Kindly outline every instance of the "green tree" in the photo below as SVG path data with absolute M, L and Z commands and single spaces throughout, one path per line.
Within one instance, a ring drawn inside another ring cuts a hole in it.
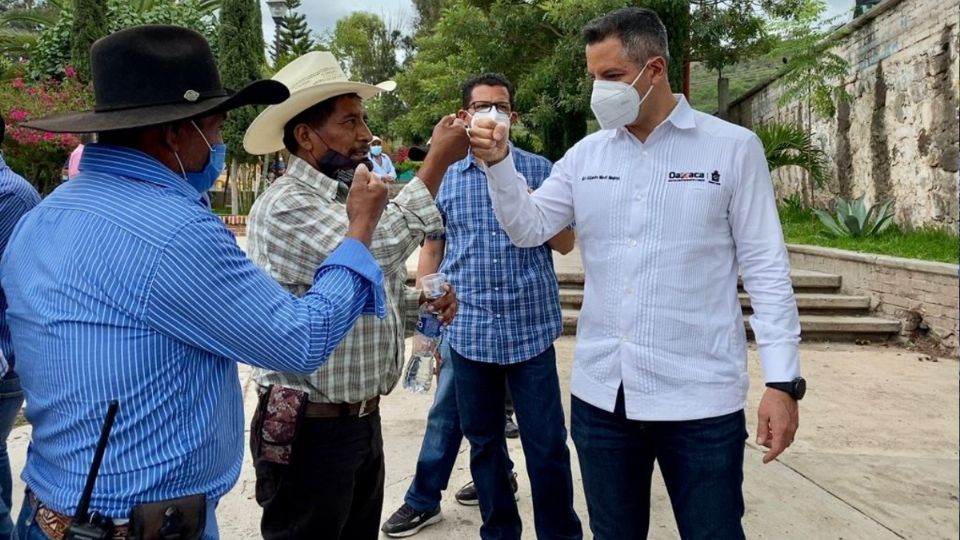
M 222 81 L 226 88 L 238 89 L 255 80 L 260 78 L 265 60 L 260 9 L 257 0 L 222 0 L 219 27 L 219 63 Z M 224 140 L 228 147 L 231 159 L 249 163 L 255 159 L 243 150 L 242 140 L 245 129 L 255 118 L 257 111 L 254 107 L 244 107 L 229 114 L 223 130 Z
M 728 79 L 724 75 L 724 70 L 742 61 L 769 53 L 777 43 L 777 38 L 771 31 L 770 19 L 788 20 L 795 19 L 810 0 L 690 0 L 691 15 L 698 23 L 690 29 L 690 60 L 702 62 L 707 68 L 717 73 L 718 109 L 723 117 L 729 100 Z
M 146 0 L 107 0 L 107 33 L 142 24 L 174 24 L 196 30 L 204 34 L 216 53 L 217 47 L 216 19 L 212 14 L 213 7 L 219 7 L 220 0 L 180 0 L 165 2 Z M 65 67 L 71 63 L 71 30 L 73 25 L 74 13 L 71 4 L 61 5 L 54 18 L 43 25 L 34 43 L 29 49 L 29 75 L 34 79 L 63 78 Z M 55 0 L 48 0 L 50 6 Z
M 287 0 L 288 13 L 281 24 L 280 39 L 279 44 L 274 43 L 273 52 L 274 68 L 278 70 L 294 59 L 310 51 L 315 47 L 316 43 L 311 34 L 305 15 L 296 11 L 301 5 L 300 0 Z
M 255 80 L 260 78 L 265 59 L 260 9 L 257 0 L 222 0 L 219 29 L 219 63 L 222 81 L 227 88 L 238 89 Z M 242 144 L 243 136 L 247 126 L 251 124 L 258 112 L 255 107 L 249 106 L 232 111 L 228 116 L 223 128 L 224 141 L 227 145 L 230 164 L 228 179 L 231 193 L 231 207 L 234 213 L 239 213 L 240 207 L 238 183 L 239 179 L 239 164 L 256 162 L 257 158 L 246 153 Z
M 780 80 L 785 90 L 778 102 L 782 106 L 798 99 L 805 99 L 810 110 L 824 117 L 830 118 L 836 114 L 836 101 L 849 101 L 850 97 L 845 88 L 845 79 L 849 72 L 849 62 L 830 50 L 839 36 L 829 30 L 832 20 L 822 19 L 827 7 L 823 0 L 811 0 L 800 12 L 795 21 L 783 23 L 779 28 L 784 37 L 782 50 L 787 62 Z
M 407 41 L 399 29 L 389 27 L 379 15 L 363 12 L 354 12 L 353 14 L 338 20 L 326 46 L 337 58 L 345 72 L 353 79 L 372 84 L 394 78 L 399 71 L 398 52 L 406 46 Z M 393 136 L 392 124 L 395 117 L 405 112 L 405 104 L 393 93 L 385 93 L 365 104 L 371 130 L 380 135 Z
M 549 157 L 558 158 L 574 143 L 585 135 L 590 116 L 589 99 L 591 85 L 585 74 L 584 46 L 581 36 L 582 27 L 593 18 L 618 8 L 638 4 L 628 0 L 548 0 L 540 2 L 521 2 L 505 0 L 448 0 L 431 31 L 416 36 L 416 54 L 398 77 L 398 94 L 410 110 L 396 122 L 396 131 L 415 142 L 423 142 L 440 116 L 456 111 L 460 106 L 460 86 L 468 76 L 487 71 L 501 72 L 515 83 L 517 108 L 521 113 L 521 124 L 512 132 L 516 143 L 542 152 Z M 672 83 L 678 90 L 685 56 L 688 14 L 685 0 L 649 0 L 640 3 L 663 13 L 670 37 Z
M 72 64 L 76 70 L 81 81 L 89 81 L 91 76 L 90 69 L 90 48 L 95 41 L 107 34 L 107 9 L 106 0 L 72 0 L 74 17 L 71 32 L 71 58 Z

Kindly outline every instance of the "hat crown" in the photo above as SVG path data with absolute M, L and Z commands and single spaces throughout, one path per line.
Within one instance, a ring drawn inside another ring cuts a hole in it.
M 228 95 L 223 87 L 212 51 L 207 41 L 200 33 L 186 28 L 169 25 L 143 25 L 115 32 L 95 42 L 91 49 L 91 67 L 95 99 L 95 110 L 99 112 L 157 105 L 195 102 L 199 100 Z
M 273 80 L 281 82 L 287 86 L 291 94 L 300 90 L 328 83 L 349 81 L 339 63 L 332 53 L 325 51 L 312 51 L 299 57 L 283 68 L 273 76 Z

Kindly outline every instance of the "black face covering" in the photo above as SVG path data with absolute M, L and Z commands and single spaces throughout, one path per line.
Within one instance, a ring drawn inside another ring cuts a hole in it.
M 320 172 L 329 177 L 344 183 L 348 186 L 352 183 L 354 172 L 357 166 L 361 164 L 365 164 L 369 170 L 372 170 L 372 164 L 369 159 L 364 158 L 359 161 L 356 161 L 332 149 L 327 152 L 318 160 L 317 167 Z
M 357 166 L 361 164 L 365 164 L 369 170 L 372 170 L 372 163 L 366 157 L 358 161 L 356 161 L 345 155 L 331 148 L 317 131 L 311 127 L 318 137 L 329 149 L 326 153 L 317 160 L 317 168 L 320 172 L 329 177 L 345 184 L 349 187 L 352 183 L 354 172 Z

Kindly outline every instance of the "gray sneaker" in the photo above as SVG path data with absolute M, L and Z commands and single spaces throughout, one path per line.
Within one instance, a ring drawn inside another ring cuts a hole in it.
M 443 517 L 439 507 L 429 512 L 420 512 L 414 509 L 407 504 L 403 504 L 381 527 L 381 531 L 391 538 L 400 538 L 412 536 L 416 534 L 423 528 L 441 521 Z
M 471 481 L 462 487 L 455 495 L 457 502 L 466 506 L 475 506 L 479 505 L 477 493 L 474 483 Z M 518 489 L 517 474 L 512 472 L 511 479 L 511 486 L 514 494 L 515 500 L 519 500 Z

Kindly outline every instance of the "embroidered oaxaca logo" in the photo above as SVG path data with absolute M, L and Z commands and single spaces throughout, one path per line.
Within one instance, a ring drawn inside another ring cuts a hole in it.
M 719 185 L 720 185 L 720 173 L 716 170 L 711 174 L 711 178 L 709 182 L 710 184 Z
M 675 172 L 671 171 L 668 175 L 668 182 L 705 182 L 705 174 L 701 172 Z
M 605 175 L 590 175 L 586 176 L 581 176 L 580 181 L 594 181 L 598 180 L 613 181 L 617 181 L 621 180 L 619 176 Z

